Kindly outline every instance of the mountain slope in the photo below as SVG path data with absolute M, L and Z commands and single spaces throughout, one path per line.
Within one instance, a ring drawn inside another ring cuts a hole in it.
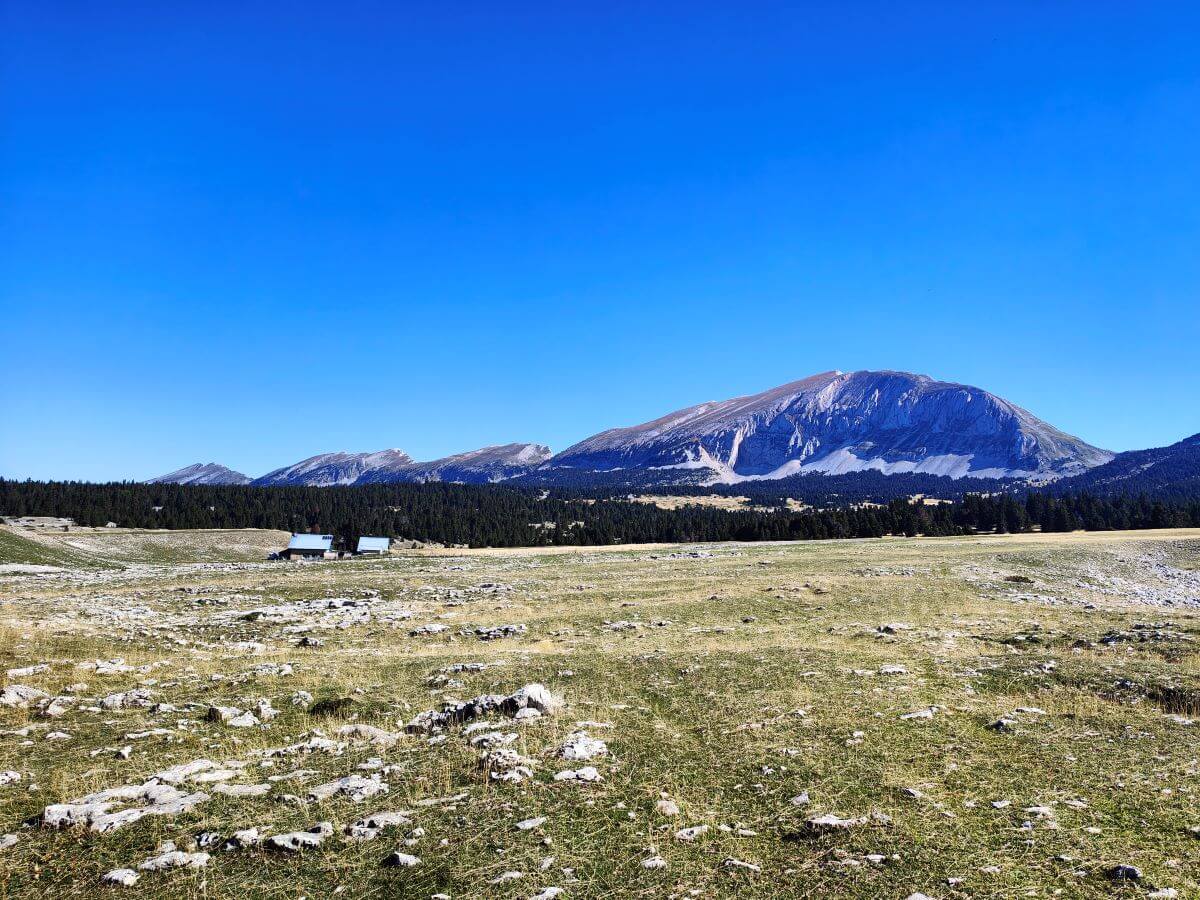
M 348 485 L 371 473 L 382 473 L 398 470 L 413 462 L 408 454 L 398 448 L 370 453 L 353 453 L 343 452 L 320 454 L 268 473 L 254 480 L 253 485 L 300 485 L 315 486 Z
M 146 483 L 202 484 L 215 485 L 242 485 L 252 482 L 248 476 L 218 464 L 210 462 L 193 464 L 171 473 L 150 479 Z
M 873 469 L 887 474 L 911 472 L 963 477 L 1048 479 L 1074 474 L 1109 461 L 1113 455 L 1056 429 L 1024 410 L 981 389 L 907 373 L 862 371 L 853 373 L 827 372 L 750 396 L 693 406 L 641 425 L 606 430 L 561 452 L 537 472 L 543 478 L 582 472 L 659 472 L 665 479 L 687 470 L 706 483 L 732 483 L 814 472 L 837 474 Z
M 1077 476 L 1063 480 L 1055 487 L 1065 491 L 1085 491 L 1102 496 L 1122 494 L 1133 495 L 1145 494 L 1159 499 L 1200 499 L 1200 434 L 1195 434 L 1170 446 L 1120 453 L 1107 463 Z

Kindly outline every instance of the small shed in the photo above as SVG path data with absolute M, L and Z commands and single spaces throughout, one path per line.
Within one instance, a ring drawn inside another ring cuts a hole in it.
M 360 555 L 380 555 L 390 553 L 390 538 L 386 537 L 365 536 L 361 536 L 358 541 L 356 553 Z
M 294 534 L 284 554 L 288 559 L 305 558 L 323 558 L 332 553 L 332 544 L 334 539 L 332 535 L 306 534 Z

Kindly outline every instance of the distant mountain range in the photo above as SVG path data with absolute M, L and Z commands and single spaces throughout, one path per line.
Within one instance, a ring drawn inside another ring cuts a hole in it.
M 427 462 L 415 462 L 396 470 L 374 469 L 359 477 L 355 483 L 383 483 L 391 481 L 428 482 L 494 483 L 511 479 L 525 474 L 546 462 L 552 455 L 549 446 L 530 443 L 513 443 L 470 451 Z
M 1173 447 L 1115 455 L 1059 430 L 1021 408 L 982 389 L 903 372 L 822 373 L 754 395 L 688 407 L 643 424 L 605 430 L 554 455 L 542 444 L 518 443 L 490 447 L 420 463 L 401 450 L 321 454 L 253 479 L 214 463 L 196 464 L 152 481 L 181 483 L 325 486 L 396 482 L 518 483 L 544 485 L 728 485 L 809 475 L 844 475 L 857 472 L 943 476 L 953 479 L 1014 479 L 1028 483 L 1117 484 L 1157 466 L 1162 474 L 1178 471 L 1168 460 L 1195 459 L 1200 452 L 1186 441 Z
M 275 470 L 253 481 L 254 485 L 312 485 L 319 486 L 375 483 L 448 481 L 467 483 L 492 483 L 506 480 L 527 473 L 551 457 L 550 449 L 542 445 L 515 443 L 489 447 L 427 462 L 415 462 L 408 454 L 396 449 L 370 453 L 334 453 L 315 456 L 290 466 Z

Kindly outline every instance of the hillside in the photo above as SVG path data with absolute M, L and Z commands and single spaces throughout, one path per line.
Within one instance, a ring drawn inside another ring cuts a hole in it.
M 1103 496 L 1130 495 L 1146 495 L 1163 500 L 1187 500 L 1200 498 L 1200 433 L 1166 447 L 1120 453 L 1107 463 L 1072 478 L 1064 480 L 1054 487 L 1059 491 L 1085 491 Z

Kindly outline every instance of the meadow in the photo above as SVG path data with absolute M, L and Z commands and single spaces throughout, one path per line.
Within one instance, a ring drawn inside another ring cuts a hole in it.
M 1200 895 L 1200 533 L 1188 530 L 540 550 L 412 551 L 377 560 L 310 563 L 264 562 L 283 535 L 275 532 L 94 532 L 38 536 L 2 529 L 0 540 L 0 897 L 551 897 L 1187 897 Z

